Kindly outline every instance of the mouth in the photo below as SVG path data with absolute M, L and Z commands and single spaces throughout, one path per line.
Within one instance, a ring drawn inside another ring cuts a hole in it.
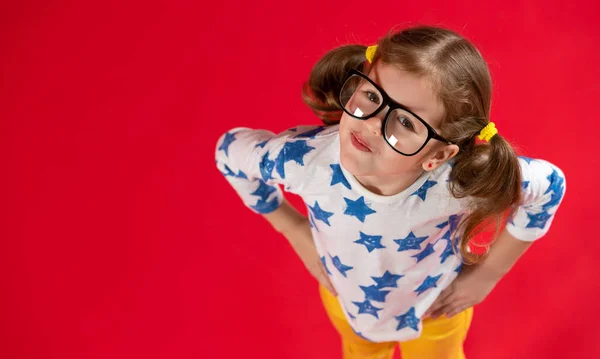
M 355 148 L 356 148 L 361 151 L 366 152 L 372 152 L 367 142 L 362 139 L 357 133 L 353 132 L 351 132 L 350 137 L 351 137 L 351 141 Z

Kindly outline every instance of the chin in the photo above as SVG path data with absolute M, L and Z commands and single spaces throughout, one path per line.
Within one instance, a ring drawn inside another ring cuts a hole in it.
M 349 172 L 354 176 L 361 176 L 368 175 L 369 170 L 366 164 L 361 162 L 358 158 L 347 151 L 340 150 L 340 161 L 342 166 Z

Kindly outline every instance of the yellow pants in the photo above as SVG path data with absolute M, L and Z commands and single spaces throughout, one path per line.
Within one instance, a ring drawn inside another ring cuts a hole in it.
M 473 308 L 468 309 L 450 318 L 443 316 L 436 319 L 423 319 L 423 326 L 422 335 L 416 339 L 399 343 L 392 342 L 374 343 L 366 340 L 355 334 L 345 318 L 338 300 L 328 290 L 321 286 L 320 291 L 322 301 L 328 316 L 342 338 L 343 359 L 392 359 L 396 344 L 399 344 L 403 359 L 464 359 L 463 344 L 472 320 Z

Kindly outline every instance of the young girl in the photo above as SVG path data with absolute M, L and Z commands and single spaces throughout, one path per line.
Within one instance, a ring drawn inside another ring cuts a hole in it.
M 325 55 L 314 68 L 304 91 L 304 100 L 329 126 L 310 128 L 298 127 L 276 135 L 268 131 L 237 128 L 225 133 L 218 141 L 216 153 L 217 166 L 248 207 L 261 214 L 286 237 L 313 276 L 321 283 L 320 293 L 328 316 L 341 336 L 344 358 L 391 358 L 398 342 L 404 359 L 464 358 L 463 345 L 472 317 L 474 305 L 480 303 L 529 246 L 547 232 L 566 189 L 562 170 L 547 161 L 516 156 L 510 144 L 499 134 L 489 115 L 492 89 L 489 71 L 482 56 L 470 42 L 450 30 L 430 27 L 415 27 L 387 35 L 375 46 L 350 45 L 337 48 Z M 509 217 L 490 250 L 483 255 L 470 252 L 469 241 L 489 223 L 496 224 Z M 297 212 L 285 200 L 278 185 L 302 197 L 308 208 L 308 219 Z

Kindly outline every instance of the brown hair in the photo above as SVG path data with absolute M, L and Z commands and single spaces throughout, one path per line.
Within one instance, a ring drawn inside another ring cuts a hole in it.
M 499 232 L 501 220 L 514 209 L 521 199 L 521 178 L 519 162 L 512 147 L 499 133 L 486 144 L 476 144 L 476 136 L 489 122 L 492 88 L 490 73 L 486 63 L 478 50 L 470 42 L 453 31 L 436 27 L 421 26 L 390 33 L 379 41 L 374 61 L 400 66 L 403 70 L 429 79 L 445 108 L 445 114 L 441 126 L 441 135 L 460 147 L 455 157 L 449 184 L 452 195 L 456 198 L 468 198 L 470 205 L 467 215 L 460 221 L 459 230 L 453 233 L 453 241 L 460 241 L 459 248 L 467 263 L 477 263 L 487 255 L 488 245 L 484 254 L 471 253 L 468 249 L 470 241 L 490 225 L 495 224 L 495 238 Z M 346 45 L 328 52 L 313 68 L 308 81 L 303 87 L 303 99 L 326 124 L 338 123 L 342 113 L 337 97 L 350 68 L 363 71 L 367 65 L 365 58 L 366 45 Z M 462 233 L 462 239 L 458 239 L 457 233 Z

